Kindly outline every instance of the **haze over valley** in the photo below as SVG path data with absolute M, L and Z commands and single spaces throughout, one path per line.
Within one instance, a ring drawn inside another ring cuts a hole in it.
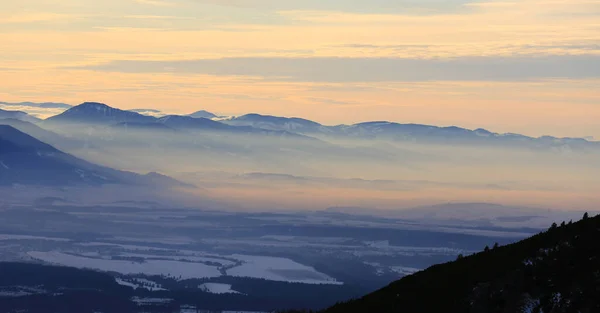
M 600 204 L 600 0 L 325 0 L 0 0 L 0 281 L 0 313 L 600 313 Z
M 382 122 L 329 126 L 304 119 L 249 114 L 237 117 L 224 117 L 204 111 L 188 115 L 161 115 L 149 110 L 124 111 L 101 103 L 86 102 L 42 120 L 33 113 L 4 110 L 0 125 L 1 242 L 4 247 L 0 257 L 5 262 L 30 262 L 110 272 L 116 284 L 130 288 L 142 298 L 149 292 L 162 299 L 160 307 L 187 306 L 202 309 L 238 309 L 264 311 L 276 309 L 319 308 L 375 290 L 396 279 L 436 264 L 480 251 L 484 245 L 507 244 L 534 234 L 555 221 L 576 219 L 597 202 L 599 142 L 580 138 L 531 137 L 515 134 L 498 134 L 487 130 Z M 184 299 L 178 290 L 192 286 L 197 293 L 237 298 L 236 305 L 218 299 L 202 305 Z M 260 284 L 277 288 L 279 300 L 264 300 L 267 294 L 247 287 Z M 5 292 L 34 296 L 45 291 L 10 287 Z M 29 103 L 23 108 L 36 108 L 48 105 Z M 327 290 L 325 297 L 315 296 Z

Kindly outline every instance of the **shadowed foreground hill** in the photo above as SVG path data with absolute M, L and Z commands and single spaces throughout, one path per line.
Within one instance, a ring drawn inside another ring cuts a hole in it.
M 563 312 L 578 312 L 585 313 L 600 312 L 600 216 L 586 218 L 576 223 L 558 226 L 554 225 L 548 231 L 511 245 L 489 249 L 477 254 L 448 263 L 434 266 L 426 270 L 404 278 L 360 299 L 336 305 L 321 312 L 328 313 L 378 312 L 436 313 L 491 312 L 503 313 L 526 312 L 552 313 Z
M 16 184 L 42 186 L 69 186 L 117 184 L 163 187 L 189 186 L 169 177 L 155 173 L 143 175 L 131 172 L 117 170 L 88 162 L 61 151 L 43 142 L 8 125 L 0 125 L 0 186 L 11 186 Z

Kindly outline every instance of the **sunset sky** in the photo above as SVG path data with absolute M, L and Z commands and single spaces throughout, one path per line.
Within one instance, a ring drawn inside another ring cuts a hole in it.
M 226 115 L 237 115 L 251 112 L 308 118 L 327 124 L 349 123 L 374 120 L 484 128 L 499 132 L 518 132 L 530 135 L 593 136 L 600 140 L 600 0 L 511 0 L 489 1 L 450 0 L 73 0 L 0 0 L 0 102 L 51 101 L 77 104 L 86 101 L 97 101 L 125 109 L 153 108 L 172 113 L 188 113 L 203 109 Z

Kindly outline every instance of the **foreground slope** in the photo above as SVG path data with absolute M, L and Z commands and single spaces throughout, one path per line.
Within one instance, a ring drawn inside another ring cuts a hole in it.
M 426 312 L 436 313 L 489 312 L 507 313 L 511 312 L 579 312 L 583 313 L 600 312 L 600 215 L 593 218 L 586 218 L 576 223 L 551 228 L 545 232 L 511 245 L 495 248 L 448 263 L 434 266 L 426 270 L 404 278 L 360 299 L 337 305 L 322 312 L 326 313 L 378 312 L 407 312 L 411 313 Z

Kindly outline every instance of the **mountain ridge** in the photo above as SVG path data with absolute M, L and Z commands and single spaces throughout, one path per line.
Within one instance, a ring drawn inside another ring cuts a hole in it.
M 104 123 L 133 122 L 147 123 L 165 121 L 176 118 L 182 121 L 187 118 L 205 119 L 212 121 L 211 126 L 217 127 L 215 123 L 231 126 L 242 126 L 274 131 L 286 131 L 310 135 L 318 132 L 323 135 L 365 139 L 384 139 L 418 141 L 427 138 L 436 141 L 452 141 L 461 139 L 471 141 L 483 141 L 490 140 L 507 143 L 560 146 L 564 144 L 581 145 L 590 144 L 600 148 L 600 141 L 592 141 L 585 138 L 571 137 L 558 137 L 546 135 L 538 137 L 533 137 L 512 133 L 496 133 L 483 128 L 478 128 L 473 130 L 456 126 L 439 126 L 411 123 L 401 123 L 386 121 L 370 121 L 347 125 L 343 124 L 330 126 L 306 119 L 295 117 L 284 117 L 251 113 L 236 117 L 214 120 L 218 116 L 210 112 L 203 110 L 187 115 L 169 115 L 159 118 L 138 113 L 133 110 L 123 110 L 111 107 L 105 104 L 96 102 L 85 102 L 60 114 L 46 119 L 46 121 L 66 121 L 79 119 L 85 122 L 87 113 Z M 197 114 L 206 116 L 195 116 Z M 194 122 L 185 122 L 191 124 Z

